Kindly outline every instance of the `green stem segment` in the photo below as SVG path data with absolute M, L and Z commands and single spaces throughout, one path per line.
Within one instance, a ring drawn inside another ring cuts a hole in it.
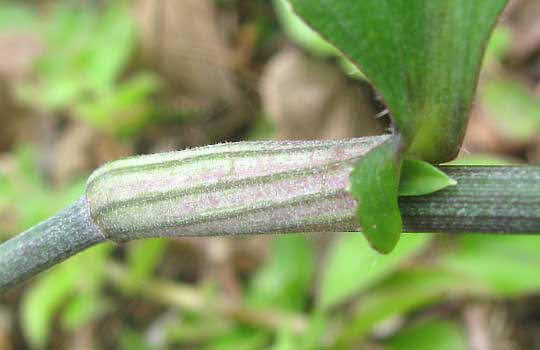
M 339 141 L 244 143 L 219 145 L 174 153 L 122 160 L 105 166 L 91 176 L 86 194 L 70 207 L 0 246 L 0 290 L 8 289 L 53 265 L 93 245 L 108 239 L 119 242 L 161 236 L 195 236 L 306 232 L 336 232 L 357 231 L 356 211 L 357 203 L 349 192 L 349 177 L 354 164 L 366 153 L 386 140 L 387 136 Z M 399 202 L 406 232 L 479 233 L 540 233 L 540 167 L 442 167 L 459 184 L 430 195 L 401 198 Z
M 442 166 L 442 170 L 457 182 L 457 186 L 450 186 L 441 191 L 428 195 L 413 197 L 400 197 L 400 205 L 405 232 L 471 233 L 540 234 L 540 167 L 536 166 Z
M 56 264 L 77 253 L 106 240 L 102 233 L 91 221 L 87 204 L 85 198 L 82 197 L 70 206 L 54 216 L 0 245 L 0 291 L 8 289 L 24 281 L 42 271 Z

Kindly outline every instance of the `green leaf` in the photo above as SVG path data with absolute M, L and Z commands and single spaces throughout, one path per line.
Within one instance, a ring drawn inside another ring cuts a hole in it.
M 160 262 L 167 247 L 167 239 L 149 239 L 132 242 L 129 245 L 129 249 L 127 259 L 129 270 L 125 280 L 126 285 L 127 289 L 136 288 L 147 281 L 152 277 Z
M 80 272 L 73 268 L 60 265 L 41 278 L 28 289 L 23 298 L 21 308 L 21 326 L 26 339 L 33 347 L 40 348 L 45 348 L 52 328 L 55 316 L 62 305 L 68 301 L 73 292 L 73 288 L 77 280 L 80 276 Z
M 105 262 L 112 249 L 112 244 L 103 244 L 94 247 L 72 258 L 40 276 L 27 290 L 23 298 L 21 306 L 21 327 L 28 342 L 34 347 L 45 348 L 56 317 L 64 304 L 68 304 L 68 314 L 63 318 L 64 326 L 71 326 L 71 321 L 81 324 L 89 321 L 99 313 L 87 312 L 81 305 L 75 306 L 78 302 L 70 303 L 79 294 L 83 294 L 97 302 L 99 297 L 99 292 L 104 279 Z M 77 315 L 77 311 L 84 312 Z
M 511 28 L 502 25 L 498 25 L 494 31 L 488 43 L 486 50 L 484 61 L 484 65 L 487 69 L 497 64 L 500 64 L 500 62 L 507 52 L 512 40 L 512 35 Z
M 362 69 L 378 90 L 387 104 L 410 155 L 432 163 L 439 163 L 450 160 L 457 154 L 461 144 L 475 90 L 485 46 L 497 17 L 505 6 L 508 0 L 473 1 L 469 0 L 437 1 L 429 0 L 290 0 L 295 11 Z
M 158 84 L 158 78 L 150 74 L 140 73 L 127 80 L 120 84 L 116 84 L 115 88 L 93 97 L 87 100 L 81 100 L 74 105 L 74 110 L 79 117 L 84 119 L 97 128 L 122 136 L 129 136 L 141 130 L 147 123 L 151 115 L 152 107 L 150 100 L 151 95 L 157 90 Z
M 398 202 L 399 172 L 400 166 L 397 153 L 400 146 L 400 137 L 393 137 L 367 154 L 359 160 L 351 174 L 351 195 L 359 201 L 357 216 L 363 233 L 373 248 L 380 253 L 387 254 L 394 248 L 400 237 L 402 229 L 402 222 Z
M 255 276 L 250 285 L 248 293 L 248 301 L 251 305 L 255 306 L 278 307 L 283 309 L 296 310 L 301 310 L 306 306 L 309 296 L 309 292 L 314 275 L 315 264 L 313 247 L 310 241 L 303 235 L 277 236 L 273 242 L 273 252 L 270 259 Z
M 399 265 L 424 248 L 431 238 L 429 235 L 406 235 L 401 239 L 392 255 L 380 255 L 370 249 L 365 239 L 357 234 L 343 234 L 333 245 L 328 255 L 319 289 L 317 304 L 320 309 L 328 309 L 346 300 L 352 296 L 365 290 L 381 279 L 385 277 Z
M 335 56 L 341 54 L 334 46 L 329 43 L 319 34 L 304 23 L 292 10 L 289 3 L 285 0 L 274 0 L 273 2 L 276 13 L 286 34 L 296 43 L 310 52 L 316 55 L 323 57 Z
M 490 292 L 499 296 L 517 296 L 529 293 L 534 293 L 540 290 L 540 256 L 539 252 L 540 242 L 540 236 L 521 236 L 513 235 L 509 236 L 497 235 L 474 235 L 470 234 L 457 240 L 455 249 L 441 257 L 441 266 L 452 271 L 458 272 L 472 279 L 483 282 L 490 288 Z
M 414 267 L 395 272 L 368 290 L 359 301 L 355 308 L 356 312 L 352 320 L 348 322 L 338 340 L 338 348 L 344 348 L 349 344 L 353 344 L 365 339 L 377 324 L 388 320 L 392 317 L 399 316 L 430 305 L 436 303 L 445 301 L 449 293 L 455 294 L 461 292 L 468 295 L 472 292 L 485 292 L 485 286 L 473 279 L 467 279 L 463 274 L 453 273 L 437 267 Z
M 148 350 L 150 347 L 147 342 L 144 333 L 137 330 L 134 330 L 128 326 L 124 326 L 119 336 L 118 342 L 120 350 Z
M 486 82 L 480 92 L 480 97 L 482 105 L 492 119 L 494 125 L 501 135 L 510 140 L 519 143 L 526 143 L 537 137 L 540 130 L 540 100 L 530 91 L 524 86 L 514 81 L 508 80 L 500 80 L 494 79 Z
M 399 350 L 429 350 L 433 349 L 442 350 L 465 350 L 469 348 L 467 342 L 464 331 L 459 325 L 451 321 L 433 320 L 431 321 L 426 321 L 404 328 L 384 342 L 386 349 Z
M 9 202 L 8 206 L 14 210 L 17 216 L 17 220 L 15 229 L 24 230 L 46 219 L 68 205 L 81 196 L 84 191 L 86 180 L 77 181 L 72 184 L 57 191 L 51 191 L 44 178 L 37 167 L 37 151 L 28 145 L 22 145 L 15 150 L 16 167 L 14 172 L 10 174 L 6 174 L 6 189 L 9 190 L 9 196 L 16 199 Z M 11 232 L 5 233 L 15 233 L 12 227 Z
M 332 328 L 332 322 L 327 318 L 327 314 L 323 312 L 319 312 L 319 310 L 315 310 L 309 317 L 309 323 L 306 331 L 302 333 L 298 341 L 298 345 L 295 349 L 315 349 L 320 347 L 326 334 L 327 334 L 327 330 Z
M 275 338 L 273 345 L 272 343 L 271 349 L 276 350 L 293 350 L 298 349 L 298 339 L 292 331 L 292 330 L 286 327 L 282 327 L 284 328 L 279 329 L 276 335 L 276 340 Z
M 344 72 L 351 77 L 364 80 L 365 78 L 355 65 L 335 47 L 327 41 L 318 33 L 305 24 L 293 11 L 288 0 L 274 0 L 274 7 L 284 30 L 290 39 L 310 53 L 324 58 L 331 57 L 338 57 L 341 68 Z
M 438 168 L 428 163 L 417 160 L 404 160 L 401 170 L 399 193 L 400 196 L 416 196 L 429 194 L 457 184 L 457 182 L 451 178 Z
M 88 41 L 88 46 L 81 52 L 84 56 L 88 66 L 86 73 L 88 79 L 87 83 L 97 90 L 105 89 L 112 85 L 120 76 L 127 64 L 131 54 L 135 47 L 136 42 L 135 23 L 129 9 L 124 2 L 112 2 L 106 9 L 104 13 L 96 17 L 96 22 L 93 28 L 94 31 Z
M 108 310 L 110 306 L 101 296 L 96 293 L 82 293 L 75 296 L 68 304 L 62 314 L 62 319 L 61 319 L 63 328 L 69 331 L 74 331 L 86 325 L 91 321 L 102 315 Z
M 0 216 L 2 212 L 8 205 L 13 199 L 13 187 L 6 175 L 3 174 L 1 168 L 0 171 Z M 0 229 L 0 236 L 3 233 Z
M 36 23 L 36 17 L 34 12 L 31 7 L 26 5 L 13 2 L 14 3 L 2 3 L 2 6 L 0 8 L 0 30 L 4 31 L 16 29 L 25 29 L 23 30 L 33 29 Z
M 41 23 L 41 30 L 47 42 L 47 51 L 35 61 L 35 76 L 30 80 L 21 82 L 16 90 L 18 98 L 25 103 L 47 111 L 55 111 L 75 106 L 81 103 L 89 104 L 89 100 L 99 105 L 94 108 L 100 112 L 105 109 L 104 104 L 127 102 L 125 98 L 133 98 L 133 91 L 115 91 L 124 88 L 116 85 L 126 67 L 136 44 L 135 25 L 134 20 L 124 2 L 120 2 L 104 7 L 100 12 L 93 6 L 80 6 L 61 4 L 51 7 L 51 15 L 48 20 Z M 125 101 L 103 101 L 103 96 L 108 94 L 120 96 Z M 108 121 L 117 117 L 118 111 L 109 109 Z
M 235 329 L 222 335 L 212 339 L 205 348 L 219 350 L 228 350 L 232 349 L 239 350 L 247 350 L 267 348 L 270 336 L 267 332 L 253 328 L 238 326 Z

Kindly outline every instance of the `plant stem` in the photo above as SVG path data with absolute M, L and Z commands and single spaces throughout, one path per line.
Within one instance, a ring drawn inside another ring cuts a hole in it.
M 75 203 L 49 219 L 35 226 L 0 245 L 0 291 L 8 289 L 77 253 L 106 240 L 102 233 L 91 221 L 86 200 L 82 197 Z
M 400 197 L 400 206 L 406 232 L 470 233 L 540 234 L 540 167 L 530 166 L 445 166 L 440 168 L 458 182 L 457 186 L 452 186 L 438 192 L 429 195 L 413 197 Z
M 225 144 L 173 153 L 122 160 L 101 168 L 91 179 L 85 195 L 70 207 L 55 216 L 0 245 L 0 291 L 11 287 L 78 252 L 107 239 L 119 242 L 161 236 L 195 236 L 307 232 L 343 232 L 360 230 L 356 218 L 357 203 L 348 192 L 350 170 L 358 160 L 388 137 L 380 137 L 335 141 L 268 142 Z M 400 206 L 406 232 L 474 233 L 540 233 L 540 167 L 524 166 L 482 167 L 441 167 L 457 181 L 457 185 L 427 196 L 401 197 Z

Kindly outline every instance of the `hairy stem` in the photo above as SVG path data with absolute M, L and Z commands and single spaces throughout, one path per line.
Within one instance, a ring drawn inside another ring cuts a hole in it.
M 132 158 L 113 162 L 97 170 L 90 178 L 85 196 L 70 207 L 0 246 L 0 291 L 9 288 L 78 252 L 107 239 L 119 242 L 161 236 L 197 236 L 307 232 L 343 232 L 360 230 L 356 218 L 356 202 L 348 192 L 350 171 L 356 162 L 369 151 L 386 140 L 388 136 L 332 141 L 266 142 L 224 144 L 172 153 Z M 431 195 L 401 198 L 399 203 L 406 232 L 474 233 L 540 233 L 540 167 L 518 166 L 492 167 L 441 167 L 459 183 Z
M 389 135 L 348 140 L 243 142 L 217 145 L 166 154 L 130 158 L 113 162 L 99 169 L 90 177 L 86 193 L 92 218 L 108 238 L 117 241 L 122 241 L 159 236 L 186 236 L 247 234 L 326 231 L 351 231 L 357 228 L 354 216 L 356 202 L 348 192 L 350 173 L 357 161 L 368 152 L 388 140 Z
M 540 167 L 526 166 L 445 166 L 440 169 L 457 181 L 457 185 L 429 195 L 413 197 L 400 197 L 400 206 L 406 232 L 472 233 L 479 233 L 536 234 L 540 233 Z
M 51 218 L 35 226 L 0 245 L 0 291 L 8 289 L 77 253 L 105 240 L 106 239 L 100 231 L 91 221 L 86 200 L 82 197 L 70 206 Z

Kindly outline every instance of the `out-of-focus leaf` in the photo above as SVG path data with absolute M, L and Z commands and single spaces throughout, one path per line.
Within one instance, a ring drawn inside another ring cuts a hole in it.
M 18 231 L 24 230 L 49 217 L 70 204 L 84 193 L 85 180 L 76 181 L 64 188 L 54 191 L 45 183 L 43 175 L 40 172 L 37 165 L 37 157 L 34 149 L 28 146 L 21 146 L 15 150 L 15 156 L 17 167 L 14 173 L 6 177 L 11 193 L 12 201 L 10 201 L 10 205 L 15 211 L 17 218 L 17 227 Z
M 24 296 L 20 310 L 21 314 L 21 326 L 26 339 L 33 347 L 42 348 L 46 347 L 53 324 L 54 317 L 62 305 L 68 301 L 73 292 L 73 287 L 82 272 L 70 266 L 62 265 L 49 272 L 38 281 L 31 288 L 27 290 Z
M 149 99 L 158 86 L 156 77 L 147 73 L 136 74 L 126 81 L 119 83 L 135 46 L 136 36 L 134 20 L 124 2 L 114 2 L 100 10 L 91 6 L 78 7 L 63 4 L 52 7 L 52 17 L 42 24 L 42 31 L 47 43 L 47 51 L 37 59 L 35 66 L 35 79 L 23 82 L 17 88 L 17 95 L 25 103 L 46 111 L 54 111 L 71 108 L 74 116 L 84 119 L 97 128 L 122 136 L 128 136 L 140 130 L 146 123 L 150 115 L 152 103 Z
M 478 280 L 486 284 L 495 295 L 506 296 L 516 296 L 528 293 L 538 293 L 540 289 L 540 253 L 540 237 L 536 236 L 473 235 L 469 234 L 459 239 L 456 243 L 455 249 L 441 257 L 441 263 L 444 268 L 461 273 L 469 278 Z
M 239 350 L 245 350 L 262 349 L 267 347 L 271 336 L 266 332 L 251 328 L 243 327 L 237 327 L 237 328 L 211 340 L 209 345 L 207 347 L 208 349 L 223 350 L 228 350 L 232 349 Z
M 69 331 L 74 331 L 94 320 L 105 313 L 109 309 L 110 305 L 99 295 L 95 293 L 83 293 L 75 296 L 71 299 L 62 313 L 62 326 Z
M 349 321 L 339 337 L 339 345 L 353 344 L 363 340 L 377 324 L 396 316 L 445 300 L 447 293 L 470 295 L 481 294 L 487 292 L 487 286 L 475 280 L 466 278 L 460 274 L 437 268 L 421 267 L 423 268 L 411 268 L 396 272 L 371 288 L 365 293 L 356 307 L 356 313 L 353 319 Z
M 104 282 L 106 263 L 109 256 L 113 248 L 113 244 L 102 244 L 93 248 L 89 253 L 81 254 L 70 260 L 71 264 L 78 265 L 80 270 L 84 277 L 79 279 L 76 286 L 77 292 L 72 298 L 62 313 L 61 317 L 62 325 L 66 330 L 74 330 L 94 320 L 102 315 L 108 310 L 110 305 L 100 292 Z
M 24 230 L 48 218 L 72 203 L 84 193 L 85 184 L 85 180 L 80 180 L 59 191 L 52 191 L 47 187 L 29 187 L 25 188 L 29 183 L 22 184 L 22 187 L 17 188 L 16 195 L 16 201 L 14 206 L 18 220 L 19 231 Z
M 514 81 L 508 80 L 500 80 L 492 79 L 485 82 L 481 94 L 482 105 L 493 119 L 498 130 L 506 137 L 517 142 L 528 142 L 540 132 L 540 99 L 534 97 L 530 91 L 525 87 Z
M 3 31 L 16 28 L 21 29 L 23 28 L 27 30 L 35 26 L 36 21 L 35 14 L 30 7 L 23 4 L 17 4 L 14 2 L 12 3 L 3 3 L 0 8 L 0 30 Z
M 384 143 L 363 156 L 358 162 L 351 173 L 351 195 L 358 200 L 357 217 L 364 235 L 372 247 L 380 253 L 385 254 L 391 252 L 399 240 L 402 229 L 402 221 L 398 203 L 398 195 L 400 168 L 398 152 L 401 145 L 400 137 L 393 137 Z
M 172 318 L 165 321 L 165 326 L 161 321 L 158 327 L 165 332 L 168 342 L 173 344 L 200 343 L 209 339 L 220 337 L 235 330 L 236 325 L 228 320 L 224 320 L 220 315 L 204 315 L 202 318 L 201 315 L 187 315 L 183 313 L 179 319 Z
M 269 119 L 264 116 L 262 116 L 256 120 L 254 124 L 250 129 L 248 133 L 245 137 L 245 139 L 254 141 L 259 140 L 268 140 L 273 138 L 276 131 L 276 126 Z
M 135 26 L 134 21 L 125 5 L 120 2 L 115 2 L 104 8 L 103 13 L 89 6 L 82 8 L 63 4 L 56 6 L 52 18 L 44 24 L 46 36 L 48 43 L 48 51 L 38 62 L 40 77 L 46 81 L 59 76 L 76 84 L 76 93 L 82 93 L 86 90 L 97 92 L 108 90 L 120 76 L 135 45 Z
M 36 79 L 22 82 L 18 87 L 17 92 L 19 97 L 23 102 L 47 111 L 54 110 L 65 107 L 83 93 L 87 64 L 81 56 L 80 52 L 88 45 L 95 19 L 95 11 L 83 11 L 68 6 L 56 5 L 51 12 L 51 17 L 48 21 L 40 23 L 40 33 L 44 36 L 47 46 L 47 51 L 36 60 L 35 67 Z
M 331 324 L 327 315 L 323 312 L 316 311 L 311 315 L 309 317 L 309 323 L 305 332 L 299 334 L 292 331 L 289 327 L 285 326 L 278 330 L 275 340 L 271 347 L 273 349 L 287 350 L 289 349 L 293 350 L 298 349 L 311 349 L 320 348 Z
M 310 315 L 308 329 L 300 336 L 298 349 L 313 349 L 321 346 L 324 337 L 330 327 L 331 323 L 324 312 L 319 312 L 319 310 L 315 310 L 315 312 Z
M 274 0 L 274 7 L 284 29 L 288 36 L 298 44 L 310 52 L 323 57 L 339 55 L 339 51 L 332 45 L 322 38 L 322 36 L 305 24 L 292 10 L 291 6 L 287 0 Z
M 148 350 L 149 347 L 142 333 L 127 327 L 122 330 L 119 341 L 119 349 L 124 350 Z
M 271 348 L 277 350 L 294 350 L 298 349 L 299 344 L 298 343 L 298 339 L 289 328 L 282 328 L 277 332 L 275 341 Z
M 431 321 L 427 321 L 404 328 L 390 338 L 384 341 L 385 349 L 392 350 L 429 350 L 433 349 L 442 350 L 464 350 L 468 349 L 467 340 L 464 332 L 459 325 L 452 321 L 435 320 Z
M 22 301 L 21 310 L 21 325 L 26 338 L 32 346 L 44 348 L 48 342 L 54 319 L 63 305 L 68 304 L 73 297 L 77 298 L 78 293 L 97 296 L 103 279 L 104 264 L 112 245 L 99 245 L 70 259 L 65 263 L 59 265 L 38 278 L 27 291 Z M 91 314 L 78 315 L 74 314 L 76 310 L 70 310 L 71 321 L 81 322 L 90 320 Z
M 4 208 L 5 209 L 12 199 L 12 194 L 13 190 L 11 185 L 6 175 L 3 174 L 0 169 L 0 214 Z M 1 234 L 3 232 L 0 232 L 0 236 Z
M 128 60 L 134 48 L 136 37 L 134 20 L 128 8 L 121 2 L 112 2 L 100 17 L 98 22 L 94 28 L 95 31 L 89 41 L 90 47 L 85 48 L 83 54 L 89 64 L 88 71 L 88 83 L 97 90 L 106 89 L 118 79 L 125 68 Z
M 151 278 L 159 264 L 167 247 L 167 240 L 163 239 L 149 239 L 130 243 L 127 260 L 129 268 L 128 276 L 126 276 L 126 282 L 134 288 Z
M 438 168 L 426 162 L 415 160 L 404 160 L 401 170 L 399 193 L 400 196 L 416 196 L 429 194 L 457 184 L 457 182 L 451 178 Z
M 37 164 L 36 150 L 28 145 L 24 145 L 19 147 L 15 151 L 15 156 L 16 158 L 18 171 L 20 174 L 29 185 L 39 187 L 45 187 L 45 182 L 42 175 L 40 173 Z
M 324 270 L 319 290 L 317 303 L 320 308 L 327 309 L 346 300 L 352 296 L 365 290 L 376 282 L 385 277 L 398 266 L 423 248 L 430 240 L 430 235 L 404 235 L 393 253 L 387 256 L 380 255 L 370 249 L 364 238 L 356 234 L 344 234 L 335 243 L 328 253 L 328 258 Z
M 443 1 L 421 0 L 290 0 L 294 10 L 314 28 L 356 63 L 371 80 L 386 102 L 412 156 L 433 163 L 438 163 L 451 160 L 457 153 L 460 147 L 474 94 L 485 46 L 497 17 L 505 6 L 508 0 L 475 1 L 465 0 Z
M 502 59 L 508 50 L 511 42 L 511 29 L 503 25 L 499 25 L 494 31 L 488 43 L 484 60 L 484 65 L 489 68 L 491 66 Z
M 298 310 L 302 310 L 306 305 L 309 296 L 309 292 L 313 277 L 314 271 L 314 254 L 311 242 L 303 235 L 276 236 L 273 243 L 273 253 L 270 259 L 254 277 L 249 288 L 248 295 L 248 302 L 252 305 L 257 306 L 278 307 L 283 309 Z
M 134 134 L 147 124 L 152 111 L 151 108 L 152 104 L 149 98 L 156 91 L 159 84 L 157 78 L 150 74 L 139 74 L 118 85 L 114 89 L 108 90 L 98 96 L 94 96 L 90 99 L 81 99 L 74 107 L 75 113 L 81 118 L 86 120 L 91 124 L 101 129 L 120 136 L 129 136 Z
M 274 7 L 284 30 L 293 41 L 314 55 L 322 57 L 337 57 L 344 72 L 348 75 L 358 79 L 364 79 L 363 75 L 357 67 L 335 47 L 327 41 L 318 33 L 305 24 L 293 11 L 288 0 L 274 0 Z

